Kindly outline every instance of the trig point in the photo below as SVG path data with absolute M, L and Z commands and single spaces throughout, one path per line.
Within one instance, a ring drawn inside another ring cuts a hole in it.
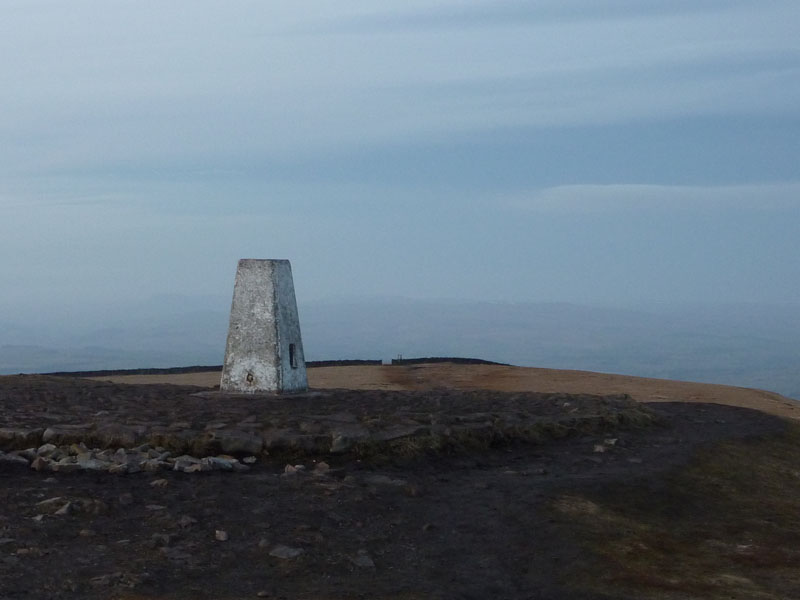
M 306 391 L 308 387 L 302 342 L 290 262 L 286 260 L 241 259 L 238 263 L 225 356 L 220 387 L 221 392 L 236 393 L 274 393 Z

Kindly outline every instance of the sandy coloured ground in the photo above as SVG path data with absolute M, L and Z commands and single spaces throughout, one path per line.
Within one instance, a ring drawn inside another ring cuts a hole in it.
M 646 378 L 581 371 L 490 365 L 467 365 L 448 363 L 433 363 L 407 366 L 340 366 L 311 368 L 308 372 L 310 386 L 317 389 L 332 388 L 404 390 L 421 390 L 441 388 L 458 389 L 483 389 L 514 392 L 527 391 L 558 393 L 610 395 L 624 393 L 641 402 L 692 402 L 713 403 L 755 409 L 769 414 L 800 420 L 800 403 L 776 393 L 754 389 L 720 385 Z M 219 384 L 220 372 L 208 372 L 171 375 L 127 375 L 96 378 L 121 383 L 169 383 L 183 385 L 194 385 L 212 388 Z

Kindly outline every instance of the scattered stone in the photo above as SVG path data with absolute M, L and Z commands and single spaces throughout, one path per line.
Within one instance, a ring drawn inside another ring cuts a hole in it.
M 74 443 L 69 446 L 67 453 L 72 456 L 76 456 L 80 454 L 84 454 L 89 453 L 89 449 L 84 442 L 81 442 L 76 444 Z
M 88 529 L 83 529 L 79 531 L 79 536 L 82 537 L 92 537 L 97 534 L 92 530 Z
M 233 461 L 218 457 L 206 457 L 200 460 L 204 469 L 213 470 L 218 470 L 233 471 Z
M 38 456 L 48 456 L 54 452 L 58 447 L 53 444 L 47 443 L 40 446 L 36 451 Z
M 258 547 L 261 549 L 265 549 L 270 546 L 270 541 L 265 538 L 261 538 L 258 543 Z
M 223 542 L 228 541 L 229 537 L 228 533 L 224 530 L 215 530 L 215 540 Z
M 64 505 L 68 501 L 64 498 L 59 496 L 40 501 L 35 505 L 39 511 L 46 513 L 50 513 L 54 512 Z
M 249 466 L 242 463 L 235 459 L 234 459 L 232 463 L 233 471 L 236 472 L 242 472 L 249 471 L 250 467 Z
M 19 455 L 15 453 L 11 453 L 7 454 L 0 452 L 0 461 L 9 464 L 17 464 L 23 466 L 29 466 L 29 460 L 24 457 Z
M 82 468 L 74 457 L 70 456 L 66 456 L 49 466 L 51 470 L 63 473 L 75 472 Z
M 150 486 L 155 487 L 163 488 L 167 486 L 169 483 L 168 479 L 160 478 L 154 480 L 150 482 Z
M 606 445 L 600 444 L 595 444 L 593 450 L 593 452 L 598 453 L 605 453 L 607 449 Z
M 174 422 L 169 425 L 169 429 L 180 430 L 187 430 L 192 428 L 192 424 L 187 421 L 177 421 L 179 422 Z
M 326 475 L 330 470 L 330 465 L 326 462 L 322 461 L 317 463 L 313 471 L 314 475 Z
M 254 456 L 248 456 L 244 458 L 243 457 L 242 462 L 248 465 L 251 465 L 257 462 L 257 458 Z
M 121 572 L 115 572 L 115 573 L 99 576 L 94 577 L 89 580 L 91 584 L 95 586 L 102 587 L 108 586 L 121 581 L 125 578 Z
M 333 438 L 330 449 L 330 453 L 343 453 L 352 448 L 355 444 L 355 440 L 344 435 L 340 435 Z
M 146 509 L 152 511 L 161 511 L 166 509 L 166 506 L 154 504 L 148 504 L 147 506 L 146 504 Z
M 284 545 L 277 545 L 270 551 L 269 555 L 276 558 L 287 560 L 296 558 L 302 554 L 303 550 L 300 548 L 292 547 Z
M 189 455 L 183 455 L 175 459 L 173 470 L 188 473 L 192 473 L 207 470 L 211 470 L 211 465 L 206 465 L 204 466 L 200 459 L 194 457 Z
M 111 465 L 112 464 L 94 457 L 92 452 L 88 454 L 82 454 L 77 456 L 77 462 L 80 467 L 85 470 L 95 470 L 99 471 L 108 470 Z
M 65 516 L 71 514 L 72 510 L 72 503 L 68 502 L 65 504 L 53 514 L 59 516 Z
M 192 517 L 187 515 L 183 515 L 178 521 L 179 526 L 185 529 L 190 527 L 198 522 L 198 520 Z
M 389 477 L 385 475 L 370 475 L 365 478 L 365 482 L 372 485 L 381 485 L 394 486 L 399 487 L 407 485 L 407 481 L 402 479 L 398 479 Z
M 190 563 L 193 557 L 192 554 L 173 546 L 165 546 L 160 548 L 160 552 L 170 561 L 178 563 Z
M 41 456 L 37 456 L 30 464 L 30 468 L 39 472 L 44 471 L 49 469 L 51 462 L 49 459 Z
M 361 549 L 356 556 L 350 559 L 353 564 L 358 567 L 363 568 L 374 568 L 375 564 L 371 557 L 367 554 L 366 550 Z
M 25 458 L 29 461 L 33 461 L 37 456 L 37 448 L 28 448 L 23 450 L 18 451 L 19 455 Z
M 82 508 L 83 512 L 96 515 L 103 514 L 107 512 L 109 508 L 107 504 L 101 500 L 97 499 L 91 499 L 87 498 L 82 500 Z

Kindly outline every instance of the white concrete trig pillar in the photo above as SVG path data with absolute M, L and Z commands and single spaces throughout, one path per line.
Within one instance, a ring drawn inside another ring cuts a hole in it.
M 220 390 L 229 393 L 267 393 L 302 392 L 308 389 L 306 369 L 291 268 L 289 260 L 242 259 L 238 262 Z

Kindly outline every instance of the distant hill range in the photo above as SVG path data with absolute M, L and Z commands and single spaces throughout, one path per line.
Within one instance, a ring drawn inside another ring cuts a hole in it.
M 800 310 L 795 306 L 728 305 L 633 310 L 554 303 L 490 303 L 393 299 L 301 303 L 300 310 L 306 356 L 313 361 L 351 358 L 389 361 L 401 357 L 442 356 L 478 356 L 493 362 L 561 369 L 574 369 L 755 387 L 800 399 Z M 114 370 L 192 365 L 220 365 L 223 357 L 228 315 L 228 299 L 163 297 L 98 318 L 70 319 L 25 319 L 0 321 L 0 373 Z

